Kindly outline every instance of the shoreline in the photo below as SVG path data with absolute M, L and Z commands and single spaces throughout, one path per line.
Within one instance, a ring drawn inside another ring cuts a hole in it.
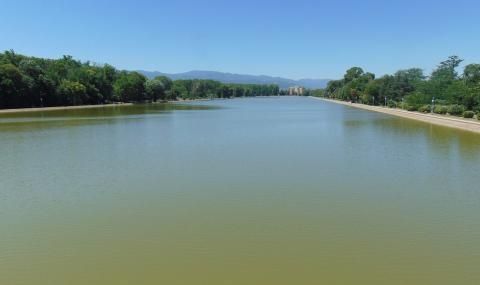
M 195 101 L 207 101 L 212 99 L 201 98 L 199 99 L 184 99 L 173 101 L 163 101 L 139 103 L 115 103 L 92 105 L 86 105 L 66 106 L 44 107 L 23 108 L 7 109 L 0 109 L 0 115 L 5 114 L 21 113 L 32 112 L 51 111 L 64 110 L 87 109 L 108 107 L 129 106 L 136 104 L 153 104 L 176 103 L 181 103 L 186 102 L 184 103 Z
M 10 109 L 0 109 L 0 114 L 20 113 L 31 112 L 49 111 L 64 110 L 86 109 L 99 108 L 105 107 L 124 106 L 129 106 L 134 104 L 132 103 L 112 103 L 110 104 L 88 105 L 65 106 L 45 107 L 22 108 Z
M 310 96 L 310 98 L 342 105 L 365 110 L 377 112 L 400 117 L 437 125 L 476 133 L 480 133 L 480 121 L 473 119 L 466 119 L 458 117 L 451 117 L 442 115 L 427 113 L 423 113 L 408 111 L 400 109 L 389 108 L 377 106 L 366 105 L 358 103 L 353 103 L 342 101 L 324 98 Z

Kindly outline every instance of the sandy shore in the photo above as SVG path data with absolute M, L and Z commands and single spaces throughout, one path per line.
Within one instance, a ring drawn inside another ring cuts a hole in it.
M 388 108 L 361 104 L 328 99 L 315 97 L 310 97 L 315 99 L 334 103 L 366 110 L 378 112 L 396 116 L 404 118 L 411 119 L 428 123 L 447 127 L 454 128 L 477 133 L 480 133 L 480 121 L 473 119 L 465 119 L 457 117 L 425 113 L 414 112 L 397 109 Z

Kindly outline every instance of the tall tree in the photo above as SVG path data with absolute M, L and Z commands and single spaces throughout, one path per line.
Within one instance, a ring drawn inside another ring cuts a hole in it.
M 145 89 L 147 97 L 147 99 L 154 101 L 154 102 L 158 100 L 164 100 L 165 98 L 165 87 L 162 81 L 156 78 L 151 80 L 147 80 L 145 84 Z
M 63 80 L 58 88 L 58 93 L 64 100 L 64 105 L 80 105 L 84 104 L 88 102 L 87 89 L 84 85 L 78 82 L 71 81 L 67 80 Z
M 113 87 L 115 96 L 116 99 L 125 102 L 136 102 L 141 101 L 145 99 L 145 85 L 146 77 L 137 72 L 121 72 L 118 78 L 115 82 Z
M 23 106 L 22 101 L 25 100 L 24 96 L 28 90 L 27 86 L 25 83 L 23 75 L 19 68 L 14 65 L 10 63 L 0 65 L 0 107 L 5 108 L 14 108 Z

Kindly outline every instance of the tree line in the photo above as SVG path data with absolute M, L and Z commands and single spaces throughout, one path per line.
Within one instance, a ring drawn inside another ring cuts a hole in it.
M 278 95 L 280 91 L 278 85 L 236 84 L 226 84 L 211 80 L 175 80 L 162 76 L 149 79 L 137 72 L 121 71 L 108 64 L 100 65 L 80 61 L 68 56 L 58 59 L 49 59 L 33 57 L 18 54 L 13 51 L 6 51 L 0 54 L 0 108 L 19 108 L 97 104 L 103 104 L 115 102 L 135 102 L 206 98 L 222 98 Z
M 469 118 L 480 112 L 480 64 L 470 64 L 465 66 L 462 73 L 458 73 L 457 70 L 463 61 L 457 56 L 451 56 L 446 60 L 440 63 L 428 77 L 421 68 L 414 68 L 398 71 L 394 74 L 376 78 L 373 73 L 365 72 L 361 67 L 353 67 L 346 71 L 343 79 L 330 81 L 321 96 L 336 99 L 372 105 L 385 105 L 389 107 L 397 107 L 412 111 L 433 112 L 441 114 L 462 115 Z

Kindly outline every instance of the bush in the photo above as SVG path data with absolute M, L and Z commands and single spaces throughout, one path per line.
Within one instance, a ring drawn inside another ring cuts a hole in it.
M 466 111 L 463 113 L 463 117 L 466 118 L 473 118 L 475 114 L 473 111 Z
M 397 106 L 397 102 L 396 102 L 392 100 L 388 100 L 387 102 L 387 106 L 390 108 L 396 108 Z
M 447 114 L 448 110 L 448 106 L 438 105 L 434 107 L 434 113 L 441 114 Z
M 414 105 L 406 105 L 405 108 L 407 111 L 416 111 L 418 110 L 418 106 Z
M 454 115 L 459 116 L 457 115 L 462 115 L 464 111 L 465 111 L 463 106 L 459 105 L 452 105 L 448 107 L 448 112 L 450 115 Z
M 404 109 L 407 110 L 409 105 L 409 104 L 405 102 L 401 102 L 398 104 L 398 108 Z
M 423 113 L 427 113 L 431 111 L 431 107 L 428 105 L 423 105 L 419 107 L 418 110 L 418 111 Z

